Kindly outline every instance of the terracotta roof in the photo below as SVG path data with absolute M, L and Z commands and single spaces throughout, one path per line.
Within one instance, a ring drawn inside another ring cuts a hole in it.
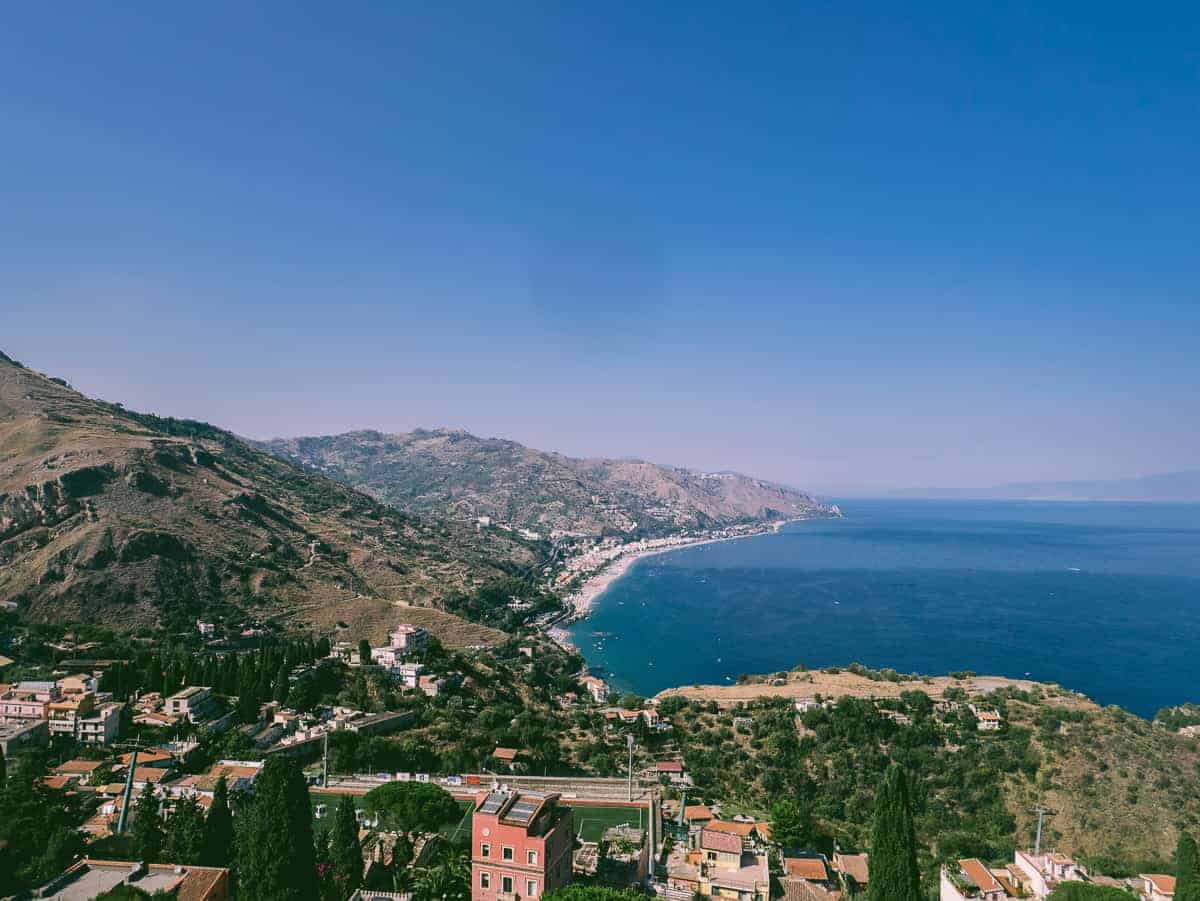
M 741 822 L 717 820 L 713 820 L 704 827 L 707 830 L 734 834 L 744 838 L 749 837 L 754 829 L 756 824 L 748 822 Z
M 843 854 L 835 855 L 835 865 L 840 871 L 853 878 L 861 887 L 868 884 L 869 873 L 868 854 L 862 854 Z
M 659 772 L 670 772 L 683 773 L 683 764 L 679 761 L 661 761 L 656 763 L 656 770 Z
M 510 748 L 498 747 L 493 751 L 493 757 L 500 760 L 511 762 L 515 759 L 518 754 L 518 750 Z
M 158 749 L 150 749 L 152 750 L 139 751 L 137 757 L 139 764 L 145 764 L 157 761 L 173 759 L 171 753 Z M 120 763 L 127 766 L 132 758 L 132 751 L 121 756 L 117 759 Z
M 767 841 L 771 841 L 771 826 L 769 822 L 759 822 L 754 824 L 758 835 L 763 839 Z
M 977 859 L 964 859 L 958 861 L 960 867 L 965 876 L 980 889 L 985 892 L 1005 890 L 983 863 Z
M 688 822 L 699 820 L 712 820 L 714 816 L 710 808 L 705 805 L 687 805 L 684 809 L 684 820 Z
M 72 783 L 79 778 L 77 775 L 58 775 L 54 776 L 47 776 L 42 779 L 42 784 L 49 788 L 58 790 L 67 788 Z
M 217 779 L 222 776 L 226 777 L 227 782 L 240 778 L 254 779 L 260 771 L 258 767 L 243 766 L 228 764 L 214 764 L 205 775 Z
M 784 863 L 788 875 L 812 881 L 821 882 L 828 880 L 828 872 L 824 860 L 813 857 L 798 858 L 784 857 Z
M 163 780 L 166 776 L 168 771 L 162 768 L 154 767 L 146 767 L 136 766 L 134 770 L 133 778 L 134 782 L 143 782 L 156 783 Z
M 742 842 L 739 836 L 733 834 L 710 830 L 706 825 L 701 834 L 701 845 L 703 849 L 736 854 L 740 854 L 742 850 Z
M 73 759 L 64 762 L 55 768 L 54 772 L 58 774 L 74 774 L 79 775 L 90 774 L 101 766 L 102 762 L 82 759 Z
M 790 877 L 785 877 L 779 881 L 784 892 L 784 901 L 838 901 L 842 896 L 841 891 L 832 891 L 814 883 L 801 879 Z
M 1161 874 L 1138 874 L 1144 879 L 1150 881 L 1155 890 L 1164 894 L 1173 894 L 1175 890 L 1176 879 L 1174 876 Z

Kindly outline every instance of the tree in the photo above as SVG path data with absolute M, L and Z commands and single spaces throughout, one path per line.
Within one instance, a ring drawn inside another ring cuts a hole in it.
M 154 793 L 152 784 L 147 782 L 135 803 L 133 814 L 133 822 L 130 833 L 133 846 L 141 860 L 148 863 L 157 862 L 161 855 L 165 842 L 165 837 L 162 821 L 159 815 L 159 801 Z
M 290 668 L 285 664 L 280 667 L 276 679 L 274 689 L 273 699 L 281 705 L 287 704 L 290 686 Z
M 793 800 L 781 800 L 771 807 L 771 838 L 786 850 L 811 848 L 814 843 L 814 831 L 809 813 L 801 804 Z
M 915 833 L 905 773 L 898 763 L 891 763 L 876 796 L 871 847 L 871 875 L 868 892 L 869 901 L 921 901 L 919 874 L 917 865 Z
M 241 895 L 265 901 L 316 901 L 318 881 L 316 871 L 311 808 L 306 783 L 296 763 L 283 755 L 275 755 L 267 759 L 256 781 L 254 798 L 239 811 L 236 826 L 236 845 Z
M 206 833 L 205 817 L 198 803 L 194 799 L 188 798 L 179 801 L 167 821 L 164 854 L 165 862 L 190 865 L 199 864 L 204 849 Z
M 350 796 L 343 795 L 336 807 L 330 832 L 329 845 L 329 854 L 334 882 L 337 887 L 340 898 L 347 898 L 362 884 L 363 866 L 362 849 L 358 834 L 358 825 L 355 814 L 355 806 Z
M 1200 855 L 1197 850 L 1197 844 L 1190 834 L 1181 831 L 1177 846 L 1175 860 L 1175 874 L 1176 878 L 1175 901 L 1200 901 Z
M 360 664 L 369 664 L 372 659 L 370 642 L 364 638 L 359 641 L 359 658 Z
M 461 814 L 457 803 L 447 791 L 430 783 L 406 782 L 390 782 L 369 791 L 363 798 L 363 810 L 372 817 L 378 817 L 383 828 L 406 832 L 423 831 L 433 832 L 444 824 L 458 818 Z
M 6 762 L 4 752 L 2 748 L 0 748 L 0 790 L 2 790 L 6 781 Z
M 215 787 L 213 800 L 205 824 L 204 842 L 201 857 L 201 863 L 206 866 L 229 867 L 233 858 L 234 833 L 232 817 L 228 802 L 228 792 L 225 776 L 220 776 Z

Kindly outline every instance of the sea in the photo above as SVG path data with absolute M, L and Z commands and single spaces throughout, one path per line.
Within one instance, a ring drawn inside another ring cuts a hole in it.
M 649 695 L 676 685 L 732 683 L 741 675 L 860 663 L 872 668 L 933 675 L 961 671 L 1053 682 L 1149 718 L 1161 707 L 1200 699 L 1200 504 L 977 501 L 839 500 L 844 518 L 790 523 L 776 533 L 694 546 L 641 559 L 594 601 L 590 616 L 572 625 L 572 637 L 590 666 L 619 690 Z

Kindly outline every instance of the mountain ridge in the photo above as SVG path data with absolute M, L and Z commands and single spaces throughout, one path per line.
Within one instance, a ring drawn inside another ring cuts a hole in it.
M 706 472 L 633 458 L 579 457 L 535 449 L 508 438 L 483 438 L 457 428 L 416 429 L 398 434 L 364 429 L 333 435 L 278 438 L 254 442 L 256 446 L 289 461 L 326 474 L 397 508 L 416 514 L 438 512 L 466 520 L 484 518 L 553 536 L 656 535 L 742 523 L 831 514 L 831 510 L 809 495 L 783 485 L 733 472 Z

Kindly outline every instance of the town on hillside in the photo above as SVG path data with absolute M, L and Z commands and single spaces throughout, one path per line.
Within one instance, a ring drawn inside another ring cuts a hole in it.
M 874 778 L 874 803 L 861 828 L 830 834 L 820 826 L 813 784 L 767 779 L 757 804 L 737 781 L 718 778 L 692 741 L 763 741 L 779 748 L 863 721 L 893 742 L 929 729 L 997 753 L 1015 727 L 1016 698 L 963 679 L 937 696 L 889 696 L 890 676 L 856 668 L 856 677 L 881 688 L 874 700 L 808 696 L 722 709 L 679 697 L 644 699 L 621 695 L 537 630 L 501 648 L 448 649 L 423 625 L 394 623 L 381 643 L 344 634 L 318 640 L 289 638 L 263 623 L 198 621 L 185 647 L 144 640 L 31 628 L 7 631 L 0 673 L 0 778 L 0 897 L 111 898 L 165 894 L 180 898 L 283 897 L 512 901 L 562 897 L 825 901 L 836 899 L 909 897 L 942 901 L 1101 898 L 1175 899 L 1177 883 L 1198 866 L 1186 831 L 1176 860 L 1124 869 L 1063 853 L 1053 845 L 1055 810 L 1039 808 L 1037 834 L 1000 857 L 979 840 L 974 853 L 933 856 L 913 839 L 924 801 L 918 775 L 893 762 Z M 1182 740 L 1191 740 L 1190 708 L 1169 713 Z M 593 762 L 594 770 L 566 764 L 565 752 Z

